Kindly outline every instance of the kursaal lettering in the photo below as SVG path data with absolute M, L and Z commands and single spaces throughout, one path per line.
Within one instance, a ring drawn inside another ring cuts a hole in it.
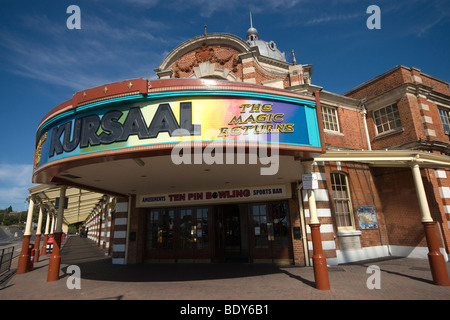
M 79 146 L 81 148 L 85 148 L 89 146 L 95 146 L 127 141 L 130 135 L 136 135 L 141 139 L 149 139 L 156 138 L 160 132 L 166 132 L 171 136 L 184 136 L 201 135 L 201 125 L 197 124 L 192 124 L 192 102 L 180 102 L 180 122 L 178 123 L 169 104 L 167 103 L 159 104 L 158 108 L 149 126 L 145 120 L 139 107 L 135 107 L 130 109 L 123 123 L 118 120 L 123 116 L 123 112 L 119 110 L 110 110 L 101 117 L 97 115 L 90 115 L 69 121 L 53 128 L 51 134 L 51 139 L 49 151 L 49 158 L 64 152 L 70 152 Z

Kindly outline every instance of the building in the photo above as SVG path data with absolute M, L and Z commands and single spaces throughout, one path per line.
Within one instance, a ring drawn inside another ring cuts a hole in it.
M 42 120 L 37 131 L 35 168 L 32 181 L 41 185 L 30 190 L 30 195 L 48 214 L 58 216 L 55 228 L 47 227 L 48 233 L 62 229 L 62 225 L 84 220 L 88 236 L 113 257 L 111 262 L 121 264 L 171 262 L 212 262 L 231 261 L 277 263 L 319 267 L 326 272 L 325 266 L 387 256 L 411 256 L 424 258 L 431 252 L 430 264 L 439 271 L 436 282 L 448 283 L 448 275 L 442 275 L 442 263 L 448 260 L 449 244 L 450 182 L 447 176 L 449 166 L 450 96 L 449 83 L 426 74 L 415 68 L 398 66 L 342 95 L 335 94 L 311 83 L 312 65 L 297 63 L 294 51 L 290 63 L 273 41 L 263 41 L 252 24 L 245 39 L 230 34 L 206 32 L 184 42 L 172 50 L 155 71 L 159 80 L 135 79 L 101 86 L 76 93 L 73 98 L 51 110 Z M 55 198 L 65 199 L 66 208 L 55 206 Z

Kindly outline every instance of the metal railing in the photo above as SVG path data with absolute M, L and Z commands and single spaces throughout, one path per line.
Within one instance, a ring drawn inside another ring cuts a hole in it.
M 13 261 L 14 246 L 11 247 L 2 249 L 0 249 L 0 275 L 10 270 L 12 259 Z

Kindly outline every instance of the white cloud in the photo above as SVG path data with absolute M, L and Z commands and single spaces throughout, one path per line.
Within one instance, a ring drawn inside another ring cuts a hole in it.
M 148 44 L 152 44 L 152 48 L 161 48 L 160 52 L 177 39 L 166 39 L 160 31 L 170 27 L 166 24 L 146 18 L 137 21 L 119 12 L 107 21 L 101 16 L 88 15 L 83 12 L 81 30 L 68 30 L 61 21 L 52 21 L 46 17 L 37 17 L 30 14 L 22 17 L 22 27 L 29 31 L 18 33 L 13 27 L 2 32 L 0 46 L 0 58 L 3 70 L 16 75 L 54 85 L 67 87 L 75 91 L 135 77 L 147 77 L 162 60 L 161 54 L 156 50 L 149 50 Z
M 305 22 L 305 25 L 314 25 L 328 23 L 338 21 L 344 21 L 353 19 L 360 18 L 365 14 L 363 13 L 356 13 L 354 14 L 331 14 L 323 15 L 319 17 L 313 18 Z
M 32 177 L 32 165 L 24 164 L 0 164 L 0 209 L 5 209 L 11 205 L 15 211 L 24 211 L 28 206 L 25 201 L 28 195 L 28 188 L 32 187 L 33 185 L 31 181 Z

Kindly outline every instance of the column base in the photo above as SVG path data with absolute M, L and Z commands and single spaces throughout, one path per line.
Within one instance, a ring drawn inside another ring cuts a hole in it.
M 323 254 L 323 252 L 320 231 L 320 224 L 310 224 L 312 241 L 313 243 L 313 256 L 312 256 L 314 272 L 316 287 L 319 290 L 330 290 L 329 278 L 328 274 L 326 258 Z
M 325 256 L 321 255 L 313 255 L 312 259 L 313 261 L 314 274 L 315 278 L 316 285 L 316 289 L 321 290 L 330 290 L 329 277 L 328 275 L 327 264 Z
M 24 235 L 23 237 L 22 248 L 21 253 L 19 257 L 18 262 L 16 273 L 19 274 L 23 274 L 27 272 L 27 266 L 29 258 L 28 252 L 28 248 L 30 241 L 30 235 Z
M 46 255 L 46 247 L 48 239 L 48 234 L 45 234 L 43 240 L 43 244 L 42 248 L 41 253 L 40 255 L 42 256 Z
M 41 235 L 39 234 L 35 236 L 34 248 L 35 250 L 35 256 L 34 260 L 35 262 L 39 262 L 40 252 L 40 241 Z
M 61 238 L 61 232 L 56 232 L 52 235 L 54 236 L 54 240 L 53 245 L 52 254 L 49 260 L 48 272 L 47 279 L 48 282 L 53 281 L 55 281 L 59 279 L 60 268 L 61 258 L 60 254 Z
M 429 250 L 428 257 L 430 267 L 432 275 L 433 281 L 436 285 L 446 286 L 450 286 L 450 282 L 446 265 L 444 258 L 439 249 L 435 228 L 435 222 L 423 222 L 424 228 Z
M 55 281 L 59 279 L 59 275 L 61 258 L 58 254 L 58 256 L 52 256 L 49 260 L 48 272 L 47 279 L 48 282 Z

